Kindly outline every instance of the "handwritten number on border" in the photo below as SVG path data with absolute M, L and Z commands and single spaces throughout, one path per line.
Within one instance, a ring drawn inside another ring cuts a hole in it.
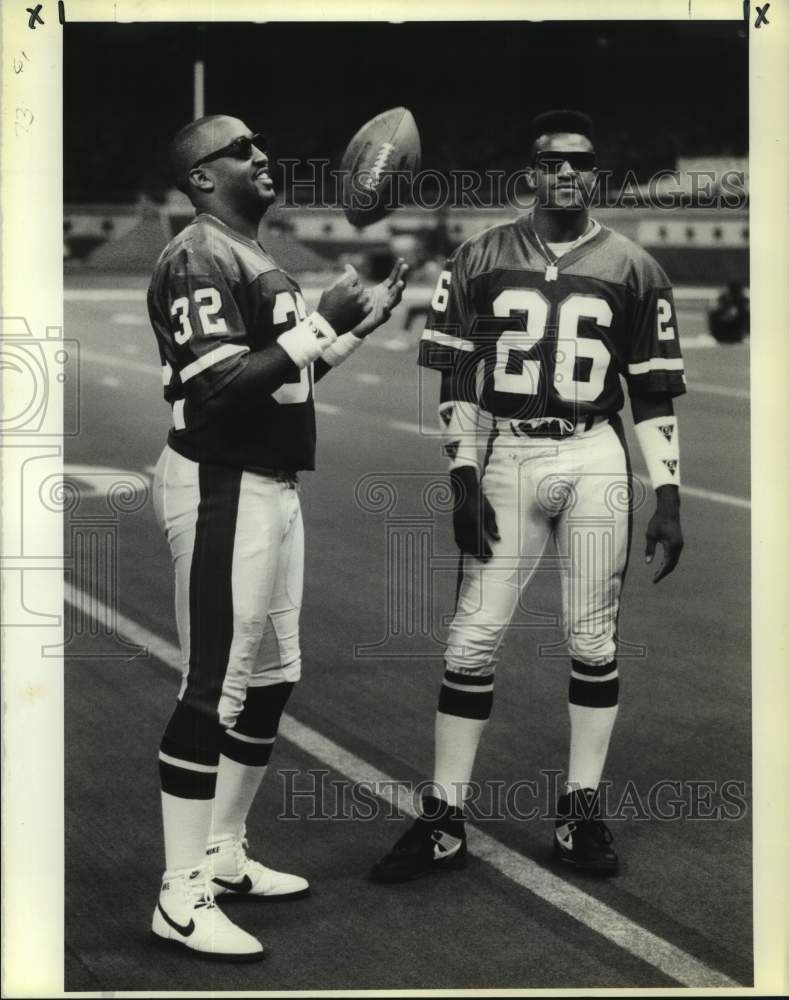
M 25 107 L 16 107 L 15 130 L 18 137 L 20 130 L 25 133 L 29 133 L 34 120 L 34 116 L 30 109 Z

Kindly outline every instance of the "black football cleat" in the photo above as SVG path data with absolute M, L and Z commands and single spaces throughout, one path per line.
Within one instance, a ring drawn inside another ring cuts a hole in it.
M 578 871 L 603 875 L 613 875 L 618 872 L 619 864 L 618 857 L 612 846 L 613 838 L 609 829 L 600 818 L 599 795 L 592 789 L 583 790 L 560 796 L 557 810 L 559 818 L 556 822 L 553 841 L 555 855 L 561 863 L 569 865 Z
M 429 873 L 467 868 L 467 846 L 461 810 L 451 809 L 442 803 L 443 809 L 426 809 L 429 818 L 421 814 L 395 845 L 392 850 L 373 866 L 370 876 L 373 881 L 387 884 L 400 883 L 415 880 Z

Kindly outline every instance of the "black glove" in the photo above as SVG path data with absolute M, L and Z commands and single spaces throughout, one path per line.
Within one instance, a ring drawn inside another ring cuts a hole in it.
M 450 471 L 450 478 L 454 496 L 453 522 L 455 542 L 462 553 L 468 554 L 487 562 L 492 556 L 490 541 L 498 541 L 500 537 L 497 528 L 495 512 L 482 490 L 476 471 L 472 466 L 461 466 Z

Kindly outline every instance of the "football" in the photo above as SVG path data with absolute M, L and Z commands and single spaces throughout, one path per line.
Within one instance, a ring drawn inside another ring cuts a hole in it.
M 341 160 L 343 208 L 349 221 L 356 227 L 364 227 L 382 219 L 394 210 L 410 187 L 411 175 L 419 170 L 421 155 L 420 135 L 412 113 L 404 107 L 398 107 L 381 113 L 363 125 L 352 138 Z

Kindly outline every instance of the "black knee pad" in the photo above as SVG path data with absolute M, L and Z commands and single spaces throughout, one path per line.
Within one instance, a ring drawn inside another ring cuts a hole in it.
M 282 713 L 295 685 L 293 682 L 248 688 L 243 708 L 233 728 L 224 732 L 221 748 L 223 754 L 233 760 L 249 766 L 266 766 L 270 758 Z
M 217 715 L 200 711 L 179 701 L 168 723 L 160 745 L 159 769 L 162 791 L 183 798 L 206 799 L 213 798 L 216 784 L 216 769 L 219 759 L 222 732 Z M 213 769 L 207 772 L 206 767 Z

